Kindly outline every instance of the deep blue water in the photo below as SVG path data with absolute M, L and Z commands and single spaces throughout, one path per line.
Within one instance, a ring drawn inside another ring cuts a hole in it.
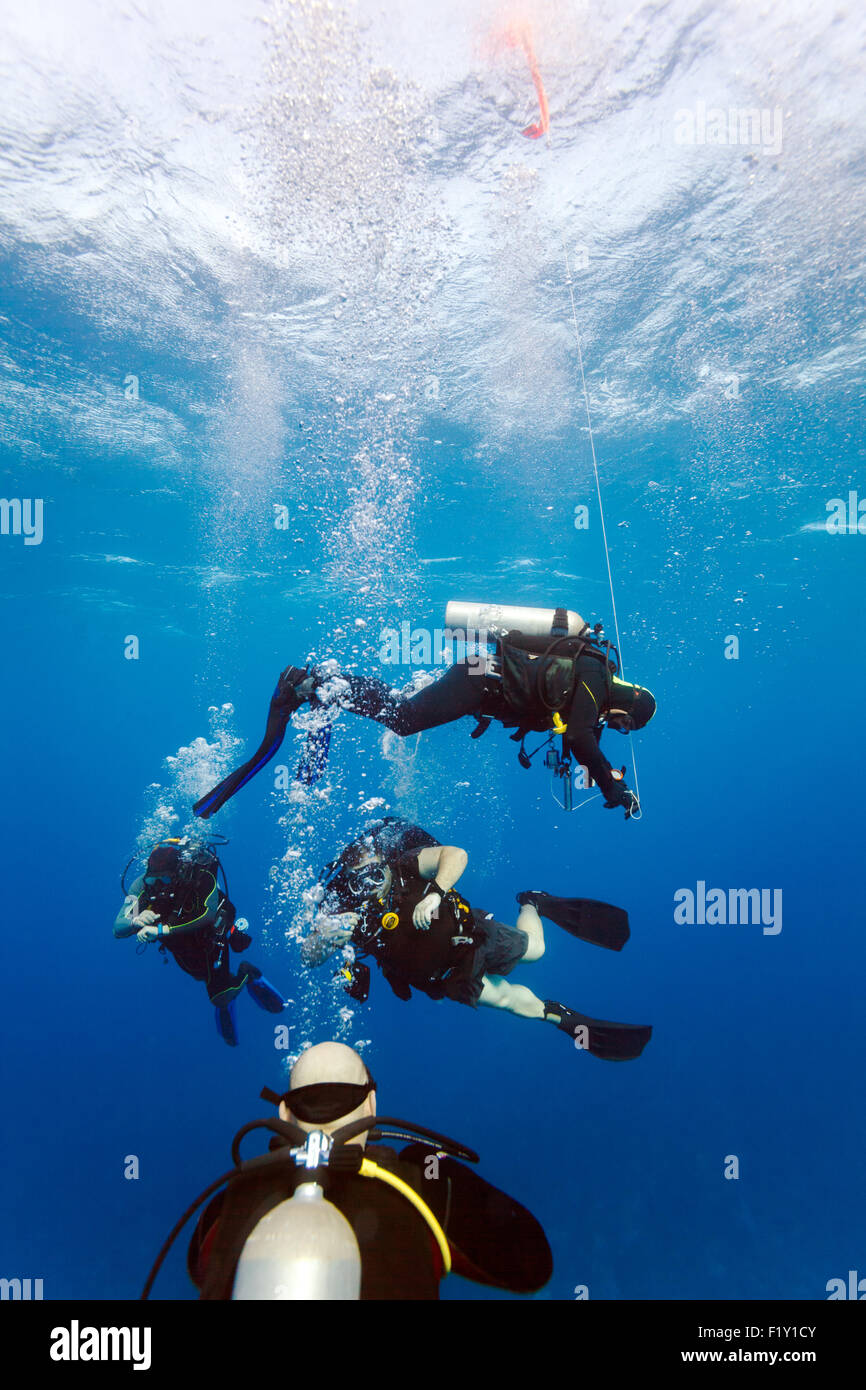
M 804 250 L 804 282 L 770 309 L 771 270 L 726 251 L 736 280 L 726 320 L 714 280 L 675 301 L 672 356 L 663 335 L 642 350 L 640 324 L 651 317 L 653 271 L 636 285 L 592 272 L 578 296 L 626 674 L 650 686 L 659 714 L 635 742 L 644 818 L 629 824 L 596 801 L 567 816 L 554 805 L 543 769 L 520 769 L 515 748 L 496 725 L 477 743 L 468 720 L 385 749 L 377 725 L 341 715 L 326 780 L 299 802 L 273 790 L 272 768 L 246 787 L 210 824 L 231 839 L 223 855 L 233 899 L 255 934 L 250 956 L 293 1001 L 294 1054 L 305 1042 L 358 1042 L 379 1085 L 380 1110 L 424 1121 L 480 1152 L 482 1172 L 536 1213 L 554 1248 L 555 1274 L 538 1299 L 825 1299 L 827 1280 L 865 1269 L 864 948 L 858 716 L 864 677 L 862 535 L 830 536 L 823 525 L 830 498 L 866 491 L 854 369 L 804 386 L 781 368 L 816 361 L 863 305 L 854 272 L 829 321 L 831 265 Z M 163 263 L 154 251 L 133 286 L 87 257 L 70 229 L 39 246 L 38 226 L 11 228 L 4 244 L 7 431 L 2 453 L 2 495 L 44 498 L 44 541 L 3 535 L 3 1275 L 43 1279 L 46 1298 L 136 1297 L 154 1254 L 178 1213 L 229 1161 L 230 1137 L 264 1111 L 258 1088 L 281 1085 L 271 1019 L 244 997 L 240 1048 L 218 1039 L 204 991 L 153 949 L 113 939 L 120 870 L 136 848 L 187 824 L 193 799 L 216 779 L 197 738 L 224 739 L 222 768 L 260 738 L 276 674 L 288 663 L 329 656 L 374 675 L 383 626 L 442 626 L 448 598 L 569 606 L 614 632 L 568 300 L 556 236 L 522 281 L 518 198 L 503 236 L 518 305 L 504 327 L 494 314 L 461 320 L 458 295 L 430 332 L 436 355 L 407 366 L 401 319 L 391 357 L 356 360 L 366 321 L 339 322 L 303 299 L 303 274 L 262 265 L 261 249 L 237 249 L 238 279 L 219 283 L 207 253 L 173 247 L 194 282 L 153 308 Z M 546 925 L 547 955 L 514 977 L 587 1013 L 654 1024 L 654 1038 L 640 1061 L 616 1067 L 579 1053 L 553 1028 L 419 997 L 403 1004 L 376 977 L 369 1002 L 345 1020 L 329 967 L 312 978 L 300 966 L 294 935 L 302 890 L 372 814 L 405 815 L 469 854 L 468 899 L 513 922 L 520 888 L 596 897 L 622 904 L 633 936 L 621 956 L 597 951 Z M 756 925 L 677 925 L 673 894 L 704 880 L 709 887 L 781 889 L 784 921 L 778 935 Z M 776 344 L 750 337 L 733 310 L 765 297 L 767 317 L 781 320 Z M 294 298 L 304 317 L 297 339 L 269 339 L 266 315 Z M 183 1268 L 183 1239 L 160 1277 L 160 1298 L 194 1298 Z M 612 411 L 632 387 L 615 345 L 631 343 L 645 414 Z M 659 206 L 641 231 L 661 256 L 675 205 Z M 505 171 L 544 152 L 495 147 L 485 155 Z M 448 1299 L 503 1297 L 454 1277 L 442 1287 Z M 728 210 L 704 185 L 683 218 Z M 545 321 L 519 374 L 522 341 L 543 304 Z M 805 200 L 803 154 L 785 187 Z M 387 317 L 389 284 L 372 282 L 370 299 Z M 744 390 L 725 399 L 718 380 L 740 371 Z M 833 202 L 823 210 L 827 241 L 838 250 Z M 605 734 L 605 750 L 627 761 L 625 740 Z M 574 506 L 591 508 L 588 532 L 573 528 Z M 290 529 L 273 526 L 274 505 L 289 506 Z M 141 1177 L 124 1180 L 124 1158 L 138 1155 Z M 123 396 L 128 372 L 139 377 L 140 400 Z M 295 766 L 296 734 L 276 762 Z M 739 1160 L 738 1180 L 725 1180 L 727 1156 Z M 725 658 L 730 635 L 740 638 L 739 659 Z

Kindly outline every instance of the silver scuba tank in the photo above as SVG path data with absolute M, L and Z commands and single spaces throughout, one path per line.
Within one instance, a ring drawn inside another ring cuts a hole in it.
M 245 1243 L 238 1262 L 232 1294 L 233 1301 L 346 1301 L 360 1299 L 361 1261 L 359 1248 L 351 1225 L 332 1203 L 325 1199 L 322 1188 L 314 1181 L 299 1185 L 292 1197 L 268 1212 L 256 1226 Z
M 566 628 L 568 636 L 581 636 L 589 626 L 580 614 L 571 610 L 522 606 L 509 606 L 451 601 L 446 606 L 445 625 L 452 630 L 490 631 L 497 634 L 515 630 L 529 636 L 543 636 L 553 635 L 553 629 Z

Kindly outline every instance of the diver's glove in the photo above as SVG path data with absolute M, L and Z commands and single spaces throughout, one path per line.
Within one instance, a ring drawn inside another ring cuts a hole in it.
M 425 891 L 424 895 L 417 904 L 413 912 L 413 923 L 417 930 L 430 930 L 432 920 L 436 917 L 444 895 L 434 880 Z
M 606 809 L 624 808 L 626 821 L 631 818 L 640 810 L 639 802 L 635 793 L 626 787 L 612 793 L 617 799 L 613 800 L 609 799 L 603 803 Z
M 241 952 L 248 948 L 252 939 L 249 933 L 249 923 L 246 918 L 237 918 L 227 934 L 228 943 L 231 949 L 236 952 Z
M 611 769 L 611 774 L 614 780 L 607 793 L 604 803 L 605 808 L 610 809 L 621 807 L 625 809 L 625 820 L 629 819 L 639 807 L 638 800 L 634 792 L 627 787 L 624 780 L 625 767 L 619 773 Z

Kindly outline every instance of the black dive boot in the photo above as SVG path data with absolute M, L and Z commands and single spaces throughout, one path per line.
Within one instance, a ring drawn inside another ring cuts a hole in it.
M 316 683 L 316 678 L 309 669 L 289 666 L 280 675 L 272 700 L 271 707 L 286 711 L 289 716 L 310 698 Z

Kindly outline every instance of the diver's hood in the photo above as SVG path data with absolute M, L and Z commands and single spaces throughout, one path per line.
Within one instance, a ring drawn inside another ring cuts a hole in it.
M 147 862 L 147 875 L 169 875 L 176 876 L 180 868 L 180 855 L 176 847 L 171 845 L 158 845 L 151 853 Z
M 635 729 L 641 729 L 651 720 L 656 711 L 656 700 L 650 691 L 642 687 L 635 687 L 636 694 L 630 712 L 633 724 Z
M 648 689 L 614 679 L 611 702 L 612 708 L 620 708 L 629 714 L 634 729 L 642 729 L 652 718 L 656 711 L 656 700 Z

